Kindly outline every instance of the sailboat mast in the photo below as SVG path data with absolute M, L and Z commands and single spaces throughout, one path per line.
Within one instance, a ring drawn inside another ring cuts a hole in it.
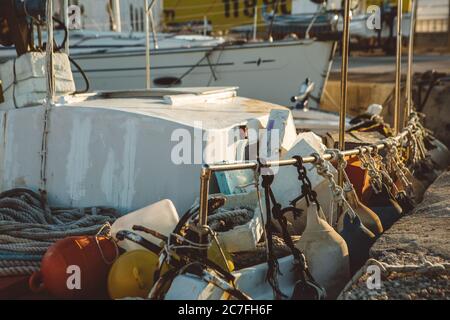
M 149 5 L 148 0 L 144 0 L 145 14 L 145 22 L 146 42 L 146 90 L 150 90 L 151 85 L 150 68 L 150 35 L 149 14 Z
M 408 120 L 413 108 L 413 92 L 412 88 L 413 66 L 414 44 L 415 30 L 416 21 L 417 7 L 417 0 L 412 0 L 411 14 L 410 29 L 409 39 L 408 58 L 407 86 L 406 90 L 407 106 L 406 115 L 404 121 L 405 124 Z
M 151 80 L 150 67 L 151 63 L 150 58 L 150 23 L 151 25 L 154 44 L 154 48 L 157 49 L 158 47 L 156 31 L 155 25 L 153 17 L 153 8 L 157 0 L 151 0 L 150 5 L 148 0 L 144 0 L 145 12 L 145 20 L 146 42 L 146 89 L 149 90 L 151 89 Z
M 397 0 L 397 30 L 396 61 L 396 70 L 395 93 L 394 128 L 394 133 L 396 136 L 401 128 L 400 110 L 401 112 L 401 73 L 402 51 L 402 16 L 403 0 Z
M 63 0 L 63 4 L 62 2 L 63 8 L 63 20 L 66 27 L 69 33 L 69 0 Z M 65 42 L 64 52 L 68 55 L 70 54 L 70 45 L 69 36 L 68 36 Z
M 53 30 L 53 0 L 48 0 L 46 8 L 47 24 L 47 33 L 46 56 L 46 66 L 47 86 L 47 90 L 46 99 L 48 105 L 52 105 L 54 100 L 55 92 L 54 70 L 53 57 L 53 41 L 54 37 Z
M 347 99 L 348 73 L 349 47 L 349 41 L 350 9 L 350 0 L 344 0 L 344 16 L 343 18 L 344 22 L 342 40 L 342 56 L 341 79 L 341 97 L 340 104 L 339 127 L 339 149 L 344 152 L 345 148 L 345 127 L 346 121 Z M 338 181 L 340 186 L 343 186 L 344 176 L 342 170 L 339 171 Z
M 121 29 L 122 24 L 121 22 L 121 18 L 120 1 L 118 0 L 113 0 L 112 3 L 112 8 L 114 20 L 114 31 L 117 32 L 122 32 L 122 27 Z

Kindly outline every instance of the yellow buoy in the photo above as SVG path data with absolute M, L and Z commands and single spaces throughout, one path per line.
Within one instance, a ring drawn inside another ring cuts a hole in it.
M 159 260 L 156 254 L 147 250 L 136 250 L 126 252 L 117 259 L 111 268 L 108 278 L 108 290 L 110 298 L 114 299 L 118 299 L 130 297 L 137 298 L 147 298 L 150 291 L 154 283 L 154 275 L 158 267 Z M 168 268 L 166 265 L 161 272 L 163 274 Z
M 212 241 L 211 247 L 209 248 L 208 253 L 208 259 L 212 261 L 221 267 L 225 270 L 227 270 L 230 272 L 234 271 L 235 267 L 230 254 L 229 253 L 229 252 L 224 249 L 222 245 L 219 249 L 219 247 L 215 241 Z

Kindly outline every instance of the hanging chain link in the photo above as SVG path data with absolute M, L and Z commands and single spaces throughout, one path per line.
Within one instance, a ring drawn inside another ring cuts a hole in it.
M 376 167 L 378 171 L 380 176 L 381 176 L 382 182 L 384 186 L 387 190 L 390 195 L 393 196 L 398 195 L 399 191 L 394 181 L 389 173 L 381 155 L 380 155 L 377 147 L 376 146 L 372 146 L 372 152 L 368 154 L 368 158 L 369 156 L 375 164 L 375 169 Z
M 358 159 L 360 160 L 362 169 L 366 170 L 367 171 L 370 178 L 369 182 L 375 194 L 378 194 L 382 192 L 383 185 L 383 181 L 382 176 L 376 167 L 376 163 L 375 162 L 370 156 L 369 152 L 365 152 L 364 147 L 358 147 L 357 149 L 359 150 Z
M 335 179 L 329 167 L 325 160 L 317 153 L 313 153 L 312 156 L 316 159 L 313 163 L 319 175 L 325 178 L 328 182 L 333 198 L 332 205 L 329 222 L 331 226 L 335 226 L 337 222 L 334 218 L 335 216 L 338 218 L 338 213 L 335 215 L 334 212 L 342 208 L 344 213 L 346 209 L 352 220 L 356 217 L 356 213 L 347 201 L 344 195 L 344 189 L 337 184 Z M 339 150 L 333 150 L 329 153 L 336 155 L 336 161 L 340 158 L 345 160 L 343 156 Z M 341 161 L 341 165 L 343 169 L 345 169 L 346 163 Z
M 389 172 L 395 173 L 400 182 L 404 190 L 410 197 L 413 193 L 412 182 L 408 178 L 408 176 L 411 176 L 411 173 L 405 164 L 400 158 L 400 152 L 398 148 L 398 143 L 393 139 L 387 139 L 385 145 L 386 143 L 386 156 L 385 158 L 386 162 L 386 166 Z

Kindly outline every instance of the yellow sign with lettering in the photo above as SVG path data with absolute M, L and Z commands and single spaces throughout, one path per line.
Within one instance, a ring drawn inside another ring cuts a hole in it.
M 397 5 L 398 0 L 392 0 L 388 1 L 384 0 L 366 0 L 366 6 L 373 5 L 383 6 L 386 2 L 390 4 L 391 5 Z M 403 0 L 403 12 L 409 12 L 411 9 L 411 1 L 409 0 Z
M 262 16 L 262 12 L 271 13 L 278 1 L 278 5 L 274 12 L 281 15 L 286 14 L 291 14 L 292 0 L 198 0 L 166 0 L 164 3 L 164 20 L 166 24 L 182 23 L 195 21 L 201 23 L 206 18 L 208 22 L 212 27 L 214 31 L 221 30 L 227 30 L 233 27 L 253 23 L 256 9 L 258 16 L 258 25 L 264 24 L 264 20 Z

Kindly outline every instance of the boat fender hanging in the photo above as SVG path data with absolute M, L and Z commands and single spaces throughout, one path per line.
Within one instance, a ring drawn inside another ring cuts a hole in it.
M 291 299 L 292 300 L 322 300 L 326 299 L 326 292 L 324 288 L 318 283 L 314 279 L 308 268 L 306 261 L 306 258 L 302 252 L 296 248 L 295 249 L 299 251 L 297 257 L 294 255 L 296 261 L 295 266 L 299 279 L 296 281 Z
M 332 149 L 327 151 L 332 154 L 333 158 L 337 161 L 337 168 L 343 173 L 344 181 L 344 188 L 336 187 L 340 189 L 344 196 L 341 201 L 349 206 L 349 209 L 357 215 L 362 225 L 366 228 L 370 230 L 372 235 L 378 236 L 383 233 L 383 229 L 382 224 L 378 216 L 373 211 L 363 204 L 362 204 L 350 179 L 345 170 L 348 164 L 344 156 L 339 149 Z M 345 215 L 342 214 L 338 220 L 337 230 L 341 233 L 344 227 L 343 219 Z
M 369 200 L 366 204 L 370 209 L 374 211 L 379 218 L 382 224 L 384 231 L 388 230 L 401 216 L 403 211 L 397 201 L 391 197 L 391 194 L 387 190 L 386 186 L 383 185 L 382 190 L 380 193 L 372 195 Z
M 360 150 L 359 158 L 363 169 L 367 170 L 370 178 L 370 182 L 371 188 L 362 196 L 366 200 L 365 204 L 375 212 L 381 221 L 384 232 L 388 229 L 401 217 L 402 211 L 401 207 L 395 200 L 392 194 L 382 179 L 385 177 L 377 166 L 374 159 L 371 154 L 367 154 L 361 147 Z
M 368 207 L 363 204 L 357 197 L 356 193 L 354 189 L 349 187 L 344 190 L 346 199 L 349 204 L 353 209 L 359 218 L 361 223 L 365 227 L 369 230 L 377 237 L 383 233 L 383 228 L 382 223 L 380 219 L 375 212 Z M 344 215 L 341 216 L 338 222 L 338 231 L 341 232 L 344 227 Z
M 337 184 L 333 176 L 329 174 L 329 171 L 324 160 L 317 156 L 316 155 L 317 160 L 315 164 L 318 173 L 327 177 L 331 191 L 334 197 L 333 201 L 338 215 L 341 211 L 343 214 L 338 218 L 343 218 L 343 225 L 340 234 L 347 244 L 349 255 L 349 266 L 352 273 L 360 267 L 367 260 L 370 246 L 372 245 L 375 239 L 375 235 L 365 227 L 351 205 L 349 203 L 344 196 L 344 189 Z M 353 191 L 353 187 L 349 182 L 349 180 L 345 173 L 345 168 L 347 164 L 343 155 L 338 149 L 332 149 L 327 151 L 332 154 L 332 159 L 336 160 L 338 168 L 344 175 L 344 179 L 346 180 L 347 188 Z M 356 193 L 354 195 L 356 198 Z
M 324 287 L 327 293 L 327 299 L 333 299 L 338 295 L 349 279 L 350 275 L 349 268 L 349 256 L 348 247 L 344 239 L 323 219 L 319 217 L 319 212 L 320 208 L 313 201 L 307 209 L 307 224 L 304 232 L 300 239 L 295 245 L 300 251 L 304 252 L 311 273 L 315 280 Z
M 414 209 L 415 205 L 414 201 L 408 196 L 407 196 L 406 192 L 402 191 L 398 193 L 395 198 L 396 201 L 402 209 L 402 214 L 407 214 L 411 212 Z
M 343 228 L 340 234 L 346 242 L 348 247 L 349 255 L 350 271 L 352 275 L 360 269 L 365 263 L 369 258 L 369 249 L 373 244 L 375 240 L 375 235 L 368 229 L 362 224 L 360 218 L 356 214 L 352 217 L 347 211 L 343 215 Z
M 295 246 L 288 230 L 288 221 L 285 215 L 288 212 L 299 210 L 293 207 L 281 208 L 281 204 L 277 202 L 273 191 L 271 185 L 274 179 L 273 175 L 269 176 L 263 176 L 263 183 L 266 199 L 269 197 L 273 205 L 272 210 L 270 210 L 270 202 L 268 207 L 266 207 L 267 212 L 271 214 L 279 223 L 284 241 L 290 250 L 294 258 L 294 268 L 298 277 L 298 279 L 295 284 L 293 293 L 290 300 L 321 300 L 326 297 L 325 290 L 315 281 L 308 268 L 304 254 L 297 248 Z M 297 157 L 298 166 L 303 166 L 302 159 Z M 309 194 L 313 193 L 311 189 Z

